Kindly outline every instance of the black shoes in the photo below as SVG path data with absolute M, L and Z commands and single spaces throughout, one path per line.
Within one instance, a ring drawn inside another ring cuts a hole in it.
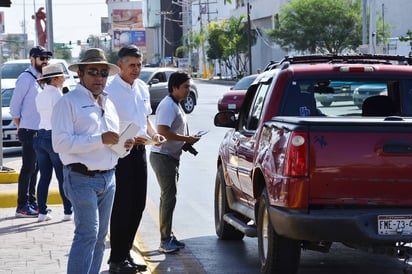
M 132 257 L 130 256 L 126 259 L 129 264 L 134 267 L 137 271 L 142 272 L 146 271 L 147 270 L 147 266 L 145 265 L 135 263 Z
M 133 274 L 137 273 L 137 270 L 127 261 L 126 261 L 119 263 L 115 263 L 111 262 L 109 265 L 109 273 L 122 274 Z
M 110 262 L 109 267 L 109 273 L 120 274 L 134 274 L 138 272 L 143 272 L 147 270 L 147 266 L 135 263 L 131 257 L 129 257 L 124 261 L 120 263 L 116 263 Z

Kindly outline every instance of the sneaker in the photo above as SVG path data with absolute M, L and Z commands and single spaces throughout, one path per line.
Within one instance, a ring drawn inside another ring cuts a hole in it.
M 175 236 L 173 234 L 171 238 L 170 242 L 171 241 L 180 249 L 185 248 L 185 244 L 182 242 L 177 240 Z
M 52 219 L 52 216 L 48 213 L 46 214 L 38 214 L 38 222 L 48 221 Z
M 72 219 L 72 214 L 64 214 L 63 221 L 71 221 Z
M 171 238 L 169 241 L 164 241 L 160 243 L 159 251 L 165 253 L 171 253 L 175 252 L 179 250 L 179 248 Z
M 33 202 L 29 203 L 30 207 L 36 212 L 39 213 L 39 209 L 38 204 L 37 202 Z
M 28 204 L 27 204 L 22 207 L 16 209 L 15 217 L 22 218 L 33 218 L 38 217 L 38 212 L 34 211 L 30 205 Z

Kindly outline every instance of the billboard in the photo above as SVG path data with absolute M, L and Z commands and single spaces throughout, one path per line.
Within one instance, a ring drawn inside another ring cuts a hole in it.
M 114 46 L 114 48 L 118 48 L 129 45 L 133 44 L 139 47 L 145 47 L 146 45 L 146 34 L 145 30 L 114 30 L 113 32 L 114 42 L 113 40 Z
M 140 29 L 144 27 L 143 24 L 142 9 L 114 9 L 112 12 L 112 29 L 126 29 L 131 30 L 136 29 Z

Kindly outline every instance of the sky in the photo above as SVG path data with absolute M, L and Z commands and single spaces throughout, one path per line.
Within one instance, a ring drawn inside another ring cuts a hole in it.
M 85 41 L 90 34 L 100 34 L 100 18 L 108 16 L 108 9 L 105 0 L 52 0 L 53 26 L 53 30 L 54 42 L 65 43 L 72 41 L 73 44 L 78 40 Z M 44 0 L 12 0 L 11 8 L 0 8 L 4 13 L 5 33 L 23 33 L 23 25 L 25 25 L 26 32 L 28 36 L 29 40 L 35 40 L 35 23 L 31 16 L 41 7 L 47 8 Z

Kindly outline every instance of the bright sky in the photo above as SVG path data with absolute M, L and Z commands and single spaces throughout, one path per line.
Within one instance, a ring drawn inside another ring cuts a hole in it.
M 53 24 L 53 30 L 54 42 L 67 43 L 70 41 L 75 44 L 77 40 L 85 41 L 90 34 L 98 35 L 101 31 L 100 18 L 108 16 L 108 8 L 105 0 L 52 0 Z M 25 25 L 26 32 L 28 36 L 29 40 L 35 40 L 35 22 L 31 17 L 40 7 L 44 7 L 47 15 L 46 5 L 44 0 L 12 0 L 11 8 L 0 8 L 0 11 L 4 11 L 5 33 L 24 33 L 23 26 Z

